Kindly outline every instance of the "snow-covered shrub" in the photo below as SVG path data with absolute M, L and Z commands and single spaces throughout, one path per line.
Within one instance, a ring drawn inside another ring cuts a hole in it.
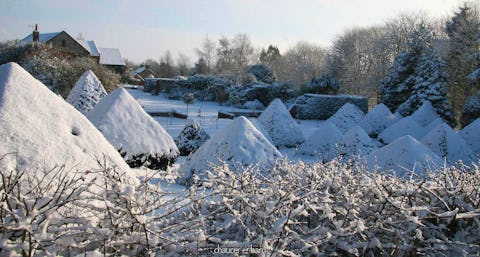
M 212 197 L 206 197 L 202 194 L 195 198 L 204 199 L 197 209 L 203 221 L 205 244 L 199 252 L 208 255 L 216 249 L 237 249 L 247 251 L 254 249 L 273 256 L 310 256 L 314 254 L 332 256 L 380 256 L 385 255 L 406 256 L 417 255 L 438 256 L 475 255 L 480 249 L 478 245 L 480 226 L 477 222 L 480 198 L 478 168 L 471 170 L 459 170 L 455 168 L 438 173 L 424 181 L 406 180 L 392 176 L 366 172 L 360 168 L 355 171 L 337 162 L 325 164 L 295 164 L 280 162 L 270 170 L 267 176 L 259 176 L 259 169 L 249 168 L 239 172 L 221 166 L 214 170 L 208 179 L 200 180 L 209 188 L 205 191 Z
M 188 120 L 186 125 L 175 140 L 175 142 L 182 156 L 186 156 L 194 152 L 210 138 L 207 132 L 201 127 L 199 123 L 194 120 Z
M 357 106 L 364 113 L 368 112 L 368 102 L 367 98 L 361 96 L 349 95 L 327 95 L 309 94 L 305 94 L 298 97 L 295 102 L 290 109 L 290 111 L 295 118 L 302 119 L 316 119 L 325 120 L 329 118 L 333 115 L 343 106 L 347 103 L 351 103 Z
M 251 74 L 255 77 L 257 81 L 270 84 L 276 81 L 275 80 L 275 75 L 271 68 L 268 65 L 264 64 L 257 64 L 249 66 L 246 72 L 249 74 Z
M 467 126 L 476 119 L 480 117 L 480 91 L 478 94 L 469 98 L 466 103 L 463 107 L 461 117 L 461 123 L 462 127 L 466 127 Z
M 106 91 L 101 83 L 94 73 L 90 69 L 81 76 L 75 85 L 72 89 L 69 95 L 66 100 L 69 103 L 82 113 L 85 113 L 91 110 L 100 100 L 102 98 L 107 95 Z
M 305 93 L 324 94 L 331 95 L 335 95 L 338 91 L 341 84 L 341 82 L 329 74 L 323 74 L 322 76 L 314 78 L 308 83 L 304 89 Z
M 3 64 L 10 62 L 18 62 L 22 56 L 25 52 L 27 50 L 31 47 L 31 44 L 28 44 L 22 43 L 18 40 L 12 40 L 10 41 L 0 42 L 0 65 Z

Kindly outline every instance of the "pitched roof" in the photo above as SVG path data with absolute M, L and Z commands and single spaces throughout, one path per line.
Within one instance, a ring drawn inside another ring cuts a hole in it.
M 94 40 L 88 41 L 84 40 L 76 39 L 84 48 L 88 50 L 91 56 L 97 56 L 97 58 L 100 54 L 97 47 L 95 42 Z
M 99 63 L 103 65 L 118 65 L 122 66 L 126 65 L 121 54 L 119 49 L 115 48 L 98 48 L 100 55 L 100 59 Z
M 62 32 L 54 32 L 52 33 L 40 33 L 39 36 L 39 41 L 40 43 L 44 43 L 48 41 L 56 36 Z M 21 40 L 21 42 L 25 43 L 29 43 L 33 42 L 33 35 L 32 33 L 28 35 L 28 36 Z

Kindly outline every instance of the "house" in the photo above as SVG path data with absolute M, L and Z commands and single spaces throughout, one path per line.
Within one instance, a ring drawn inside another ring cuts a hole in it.
M 121 73 L 127 68 L 119 49 L 115 48 L 102 48 L 97 46 L 94 40 L 87 41 L 87 40 L 75 38 L 65 31 L 49 33 L 40 33 L 36 24 L 34 32 L 20 41 L 24 43 L 31 43 L 48 44 L 62 51 L 75 57 L 89 56 L 94 59 L 99 63 Z
M 131 76 L 130 83 L 140 85 L 144 85 L 145 83 L 145 79 L 148 78 L 153 78 L 156 76 L 155 72 L 150 69 L 149 66 L 150 65 L 143 65 L 131 73 Z

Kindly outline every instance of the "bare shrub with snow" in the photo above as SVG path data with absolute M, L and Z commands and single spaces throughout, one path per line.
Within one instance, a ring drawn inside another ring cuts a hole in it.
M 48 183 L 41 178 L 23 177 L 29 173 L 1 171 L 0 189 L 2 200 L 0 215 L 2 226 L 0 232 L 2 246 L 0 254 L 33 256 L 58 255 L 196 256 L 212 256 L 216 250 L 261 251 L 267 255 L 302 256 L 320 255 L 387 256 L 441 256 L 476 255 L 480 250 L 480 225 L 478 221 L 480 196 L 480 179 L 478 167 L 458 169 L 454 167 L 436 173 L 422 180 L 407 180 L 384 174 L 367 172 L 361 167 L 352 168 L 337 162 L 308 164 L 279 161 L 266 173 L 257 167 L 244 168 L 240 171 L 226 165 L 216 166 L 209 176 L 194 178 L 198 181 L 189 188 L 173 190 L 176 186 L 160 185 L 145 171 L 138 184 L 112 169 L 104 167 L 94 171 L 103 182 L 93 181 L 86 185 L 79 178 L 67 180 L 61 171 L 54 182 Z M 92 186 L 102 190 L 91 191 Z

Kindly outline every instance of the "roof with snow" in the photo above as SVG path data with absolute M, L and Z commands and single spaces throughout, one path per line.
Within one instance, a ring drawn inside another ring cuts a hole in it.
M 50 40 L 61 33 L 62 32 L 54 32 L 52 33 L 40 33 L 39 36 L 39 41 L 40 43 L 44 43 Z M 26 43 L 31 43 L 33 40 L 33 34 L 30 34 L 21 40 L 21 42 Z
M 212 170 L 212 166 L 219 166 L 225 164 L 232 168 L 237 167 L 257 165 L 268 166 L 273 164 L 275 160 L 283 156 L 260 131 L 256 129 L 254 125 L 244 117 L 242 116 L 235 119 L 228 125 L 218 131 L 194 153 L 188 157 L 180 169 L 185 176 L 185 181 L 190 179 L 194 173 L 203 176 L 205 171 Z
M 108 165 L 116 165 L 117 169 L 125 172 L 135 178 L 135 176 L 117 151 L 108 143 L 100 132 L 90 123 L 86 117 L 69 104 L 49 90 L 46 86 L 32 76 L 16 63 L 8 63 L 0 66 L 0 125 L 0 141 L 0 156 L 14 152 L 0 162 L 2 168 L 24 170 L 28 172 L 34 172 L 48 170 L 65 165 L 67 170 L 83 172 L 100 169 L 96 161 L 105 159 Z
M 126 65 L 121 54 L 120 50 L 116 48 L 99 48 L 94 40 L 89 40 L 79 39 L 74 37 L 64 30 L 60 32 L 46 33 L 39 33 L 39 43 L 46 43 L 62 33 L 65 33 L 75 41 L 88 52 L 91 56 L 96 57 L 100 57 L 99 63 L 105 65 L 124 66 Z M 20 41 L 26 43 L 31 43 L 33 40 L 33 34 L 30 34 Z
M 87 118 L 100 130 L 108 141 L 117 149 L 125 153 L 125 159 L 127 160 L 133 156 L 141 154 L 150 155 L 166 156 L 175 159 L 178 155 L 178 149 L 172 138 L 159 123 L 146 113 L 136 100 L 123 88 L 118 88 L 102 99 L 91 111 L 86 114 Z
M 98 49 L 100 53 L 100 59 L 99 63 L 105 65 L 125 66 L 126 64 L 124 61 L 119 49 L 115 48 L 98 48 Z

